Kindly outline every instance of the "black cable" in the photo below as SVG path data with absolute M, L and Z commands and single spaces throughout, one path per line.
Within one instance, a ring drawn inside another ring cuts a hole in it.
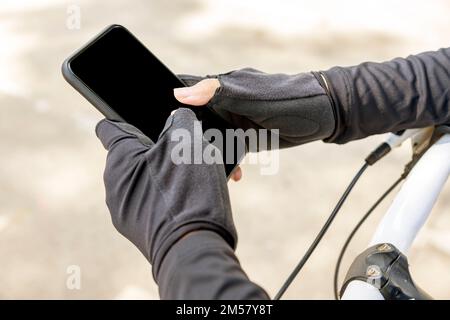
M 327 220 L 305 254 L 291 273 L 276 295 L 274 299 L 279 300 L 283 295 L 287 289 L 301 270 L 310 257 L 325 234 L 338 213 L 349 194 L 361 176 L 368 167 L 369 163 L 365 162 L 356 175 L 355 175 L 343 194 Z
M 401 181 L 405 179 L 406 175 L 403 175 L 397 179 L 381 196 L 371 207 L 356 225 L 347 238 L 340 252 L 336 265 L 334 273 L 334 282 L 333 280 L 334 288 L 334 295 L 336 300 L 339 300 L 338 281 L 339 273 L 341 264 L 345 253 L 351 241 L 356 233 L 359 229 L 364 223 L 371 214 L 386 197 L 396 188 Z
M 411 161 L 405 165 L 403 173 L 381 196 L 372 206 L 361 219 L 354 228 L 346 240 L 342 248 L 337 261 L 334 274 L 334 278 L 333 283 L 335 300 L 339 300 L 338 283 L 339 270 L 345 253 L 352 239 L 358 230 L 371 214 L 384 199 L 397 187 L 399 183 L 407 177 L 411 171 L 418 161 L 426 151 L 428 149 L 424 149 L 421 153 L 412 155 L 414 156 Z

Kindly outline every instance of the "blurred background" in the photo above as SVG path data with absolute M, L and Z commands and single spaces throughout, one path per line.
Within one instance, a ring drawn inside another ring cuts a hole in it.
M 127 27 L 152 51 L 176 73 L 213 74 L 249 66 L 268 72 L 295 73 L 329 68 L 335 65 L 352 65 L 368 60 L 379 61 L 450 46 L 450 2 L 443 0 L 314 1 L 222 0 L 135 0 L 121 1 L 1 0 L 0 8 L 0 298 L 127 299 L 131 298 L 158 299 L 158 293 L 149 265 L 137 250 L 113 228 L 104 200 L 102 176 L 106 153 L 94 134 L 94 126 L 101 116 L 91 105 L 64 81 L 60 71 L 62 60 L 109 24 L 118 23 Z M 235 220 L 239 234 L 238 256 L 249 277 L 262 286 L 273 296 L 309 245 L 347 184 L 361 164 L 364 157 L 383 137 L 372 138 L 339 146 L 319 142 L 281 152 L 279 173 L 272 176 L 262 176 L 257 165 L 243 165 L 244 176 L 241 182 L 229 184 Z M 350 230 L 371 204 L 399 174 L 410 156 L 410 146 L 404 146 L 368 171 L 354 191 L 330 231 L 284 297 L 291 299 L 332 299 L 332 276 L 338 252 Z M 429 220 L 416 242 L 409 258 L 415 280 L 435 298 L 450 298 L 450 187 L 448 183 Z M 353 258 L 367 245 L 376 225 L 390 201 L 386 201 L 357 235 L 344 262 L 344 273 Z M 81 289 L 71 289 L 66 285 L 73 266 L 81 271 Z M 71 24 L 74 10 L 80 12 L 79 29 Z

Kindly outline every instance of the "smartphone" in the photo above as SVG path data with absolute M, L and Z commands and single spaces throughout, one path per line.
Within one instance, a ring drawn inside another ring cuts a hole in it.
M 202 125 L 204 131 L 210 128 L 215 128 L 222 132 L 222 137 L 226 138 L 225 129 L 235 129 L 211 109 L 204 107 L 194 107 L 183 105 L 175 99 L 173 92 L 174 88 L 186 86 L 183 82 L 173 73 L 134 36 L 125 27 L 118 25 L 111 25 L 71 56 L 64 61 L 62 68 L 64 78 L 95 107 L 108 119 L 127 122 L 138 128 L 151 139 L 156 142 L 171 112 L 180 107 L 187 107 L 195 112 Z M 224 146 L 221 150 L 227 177 L 230 175 L 244 155 L 240 148 L 234 148 L 235 155 L 226 157 L 227 150 Z

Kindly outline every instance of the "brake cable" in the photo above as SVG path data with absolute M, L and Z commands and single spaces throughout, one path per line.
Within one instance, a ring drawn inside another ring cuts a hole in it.
M 295 267 L 281 287 L 276 295 L 275 294 L 274 300 L 279 300 L 283 295 L 302 269 L 326 233 L 355 185 L 367 168 L 374 164 L 385 156 L 391 151 L 393 147 L 400 145 L 403 141 L 412 135 L 416 131 L 412 130 L 407 130 L 396 134 L 392 134 L 387 141 L 381 144 L 366 157 L 364 165 L 359 170 L 348 185 L 335 207 L 304 255 Z
M 333 279 L 333 283 L 334 299 L 339 300 L 338 278 L 341 264 L 346 251 L 354 236 L 369 217 L 375 210 L 384 199 L 406 178 L 417 163 L 420 159 L 434 142 L 444 133 L 449 132 L 449 129 L 445 127 L 439 127 L 434 129 L 433 135 L 430 138 L 426 146 L 418 148 L 420 150 L 416 153 L 413 153 L 413 157 L 411 161 L 406 164 L 403 173 L 375 202 L 363 216 L 355 226 L 350 233 L 345 242 L 339 254 L 335 267 L 334 275 Z M 412 146 L 415 147 L 420 147 L 418 146 Z
M 328 230 L 331 224 L 345 201 L 358 180 L 367 168 L 370 165 L 366 162 L 354 177 L 348 186 L 335 207 L 327 220 L 308 249 L 307 251 L 287 279 L 276 295 L 274 299 L 279 300 L 296 277 L 305 264 L 308 260 L 325 234 Z
M 382 201 L 400 184 L 400 182 L 404 180 L 406 176 L 402 175 L 382 194 L 364 215 L 359 221 L 353 229 L 347 238 L 339 254 L 336 264 L 334 273 L 333 284 L 333 288 L 335 300 L 339 300 L 338 278 L 341 264 L 346 251 L 348 247 L 354 236 L 360 228 L 368 218 L 375 210 Z

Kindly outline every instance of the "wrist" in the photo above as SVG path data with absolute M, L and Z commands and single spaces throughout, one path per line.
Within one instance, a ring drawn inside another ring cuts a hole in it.
M 197 238 L 199 234 L 203 234 L 205 232 L 211 232 L 215 234 L 228 244 L 233 251 L 235 249 L 237 241 L 237 235 L 234 226 L 226 228 L 223 226 L 207 221 L 201 221 L 197 222 L 190 222 L 172 231 L 170 235 L 166 237 L 162 243 L 153 255 L 151 260 L 153 276 L 156 281 L 162 265 L 170 251 L 175 247 L 179 247 L 183 243 L 187 241 L 192 241 L 193 238 Z

